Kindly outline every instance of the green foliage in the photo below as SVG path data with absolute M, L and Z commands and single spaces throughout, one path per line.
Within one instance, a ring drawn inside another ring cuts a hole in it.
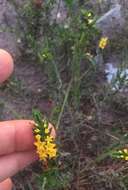
M 83 62 L 92 62 L 92 59 L 87 61 L 86 53 L 92 51 L 92 47 L 95 37 L 98 33 L 98 32 L 95 26 L 95 22 L 96 20 L 93 14 L 88 10 L 82 7 L 74 11 L 73 6 L 73 1 L 71 0 L 64 1 L 71 9 L 68 10 L 67 18 L 62 23 L 58 23 L 57 18 L 58 10 L 56 14 L 56 18 L 54 19 L 50 16 L 56 2 L 54 1 L 50 1 L 44 2 L 42 7 L 38 10 L 33 6 L 31 0 L 24 8 L 24 15 L 26 19 L 27 25 L 28 30 L 26 36 L 28 47 L 32 48 L 32 53 L 34 53 L 39 63 L 44 66 L 45 69 L 51 82 L 51 85 L 55 84 L 57 88 L 55 89 L 65 88 L 62 85 L 63 81 L 62 80 L 63 77 L 61 71 L 63 64 L 68 75 L 69 80 L 73 80 L 72 85 L 70 96 L 72 104 L 76 107 L 80 105 L 81 91 L 81 80 L 80 78 L 83 72 L 82 68 Z M 39 35 L 42 34 L 42 36 Z M 40 36 L 40 38 L 37 37 Z
M 41 127 L 43 118 L 41 113 L 37 110 L 33 110 L 33 116 L 35 123 L 37 123 L 40 127 L 41 129 L 42 125 Z
M 65 188 L 68 186 L 70 176 L 69 175 L 65 170 L 65 173 L 61 171 L 57 168 L 53 168 L 51 169 L 50 169 L 46 171 L 44 171 L 42 175 L 38 178 L 40 186 L 42 187 L 42 190 L 53 190 Z
M 70 8 L 72 5 L 74 0 L 65 0 L 65 2 Z
M 126 68 L 119 68 L 115 77 L 112 82 L 112 86 L 116 89 L 115 90 L 119 91 L 118 90 L 126 89 L 125 88 L 128 84 L 128 80 Z
M 37 44 L 36 39 L 37 41 L 38 30 L 41 14 L 41 9 L 37 9 L 34 5 L 33 1 L 31 0 L 27 2 L 21 10 L 20 13 L 21 11 L 20 15 L 21 14 L 23 19 L 25 19 L 25 22 L 26 26 L 24 27 L 25 35 L 25 44 L 29 47 L 27 48 L 31 48 L 32 52 L 32 53 L 37 54 Z
M 48 125 L 49 123 L 47 118 L 41 114 L 42 113 L 37 110 L 33 110 L 33 117 L 36 124 L 36 129 L 39 129 L 40 133 L 39 132 L 40 136 L 41 134 L 42 140 L 46 137 L 45 130 L 46 129 L 48 129 Z M 46 135 L 48 135 L 52 132 L 48 131 L 50 132 Z

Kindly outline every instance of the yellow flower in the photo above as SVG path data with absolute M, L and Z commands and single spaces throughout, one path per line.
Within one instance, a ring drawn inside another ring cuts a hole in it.
M 38 146 L 37 153 L 39 156 L 40 161 L 46 161 L 48 156 L 46 150 L 45 151 L 45 146 L 41 145 L 43 146 L 39 147 Z
M 92 24 L 94 20 L 92 19 L 88 19 L 88 24 Z
M 41 131 L 37 128 L 35 129 L 34 130 L 35 133 L 39 133 Z
M 56 145 L 53 143 L 48 143 L 46 147 L 47 148 L 47 152 L 49 156 L 49 158 L 53 158 L 56 157 L 57 149 L 56 150 Z
M 92 13 L 90 11 L 87 16 L 90 17 L 92 16 Z
M 122 154 L 122 150 L 119 150 L 118 153 Z
M 42 127 L 47 128 L 48 126 L 48 125 L 47 121 L 44 120 L 44 126 Z
M 45 140 L 48 144 L 49 143 L 53 141 L 53 137 L 49 136 L 47 136 Z
M 45 134 L 48 134 L 49 133 L 49 129 L 47 127 L 45 130 Z
M 34 130 L 35 141 L 34 144 L 36 148 L 36 151 L 39 157 L 40 161 L 44 161 L 44 162 L 49 160 L 50 159 L 55 158 L 57 154 L 57 150 L 55 142 L 53 137 L 49 134 L 50 132 L 50 130 L 48 128 L 48 124 L 47 120 L 43 119 L 45 120 L 42 120 L 42 126 L 41 126 L 43 130 L 43 133 L 42 130 L 40 130 L 39 125 L 37 124 L 35 129 Z
M 118 153 L 120 154 L 116 157 L 118 158 L 121 158 L 127 161 L 128 161 L 128 149 L 126 148 L 122 149 L 124 150 L 118 150 L 117 154 Z
M 126 149 L 123 149 L 123 152 L 127 154 L 128 154 L 128 149 L 124 148 Z
M 108 42 L 108 37 L 102 37 L 100 40 L 99 44 L 99 48 L 104 49 L 106 46 Z
M 47 136 L 44 141 L 41 141 L 41 137 L 38 133 L 35 137 L 35 141 L 34 145 L 36 146 L 37 154 L 39 155 L 39 159 L 43 161 L 46 161 L 49 157 L 50 159 L 56 157 L 57 152 L 56 143 L 55 145 L 54 140 L 51 136 Z
M 39 141 L 40 141 L 41 137 L 38 133 L 35 137 L 36 140 Z
M 33 144 L 35 145 L 37 150 L 37 154 L 39 155 L 39 159 L 43 161 L 46 161 L 47 157 L 46 146 L 45 148 L 46 144 L 45 142 L 41 142 L 40 140 L 37 141 Z
M 52 159 L 50 158 L 55 158 L 56 156 L 57 150 L 55 149 L 51 149 L 53 150 L 49 150 L 48 155 L 49 153 L 49 158 Z

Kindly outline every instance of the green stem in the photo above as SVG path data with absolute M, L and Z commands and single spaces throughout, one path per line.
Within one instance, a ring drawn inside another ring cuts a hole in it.
M 61 109 L 58 119 L 56 127 L 57 130 L 59 127 L 62 116 L 62 115 L 64 111 L 65 106 L 68 98 L 71 87 L 72 83 L 72 80 L 71 80 L 68 86 L 65 96 L 62 107 L 61 108 Z

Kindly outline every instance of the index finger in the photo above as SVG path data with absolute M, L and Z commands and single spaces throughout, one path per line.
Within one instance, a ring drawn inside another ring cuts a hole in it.
M 35 125 L 33 125 L 31 120 L 16 120 L 12 121 L 8 121 L 0 122 L 0 155 L 2 155 L 9 154 L 14 152 L 23 151 L 32 150 L 34 147 L 33 143 L 34 141 L 33 133 L 32 132 L 32 127 Z
M 32 129 L 34 126 L 34 122 L 31 120 L 15 120 L 13 121 L 8 121 L 0 122 L 0 155 L 11 154 L 9 153 L 24 151 L 28 151 L 34 149 L 34 138 L 33 134 Z M 54 138 L 55 136 L 55 131 L 52 125 L 50 124 L 49 123 L 49 128 L 52 128 L 51 134 Z

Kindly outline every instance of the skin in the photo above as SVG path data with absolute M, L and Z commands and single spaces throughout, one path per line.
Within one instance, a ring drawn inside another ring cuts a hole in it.
M 33 162 L 39 158 L 36 154 L 35 148 L 33 144 L 34 140 L 32 129 L 34 126 L 34 122 L 30 120 L 14 120 L 12 121 L 4 121 L 0 122 L 0 190 L 11 190 L 13 185 L 11 180 L 10 177 L 14 175 Z M 55 131 L 52 125 L 50 124 L 49 123 L 49 128 L 52 128 L 51 136 L 55 137 Z M 4 81 L 8 78 L 10 74 L 7 73 L 6 78 L 4 73 Z M 1 75 L 3 71 L 1 67 L 0 72 Z M 0 83 L 3 82 L 3 79 L 0 79 Z M 1 60 L 2 56 L 0 56 Z
M 6 51 L 2 49 L 0 49 L 0 83 L 4 82 L 11 74 L 13 72 L 14 66 L 13 59 L 11 55 Z
M 12 188 L 12 182 L 10 178 L 7 179 L 0 183 L 0 190 L 11 190 Z

